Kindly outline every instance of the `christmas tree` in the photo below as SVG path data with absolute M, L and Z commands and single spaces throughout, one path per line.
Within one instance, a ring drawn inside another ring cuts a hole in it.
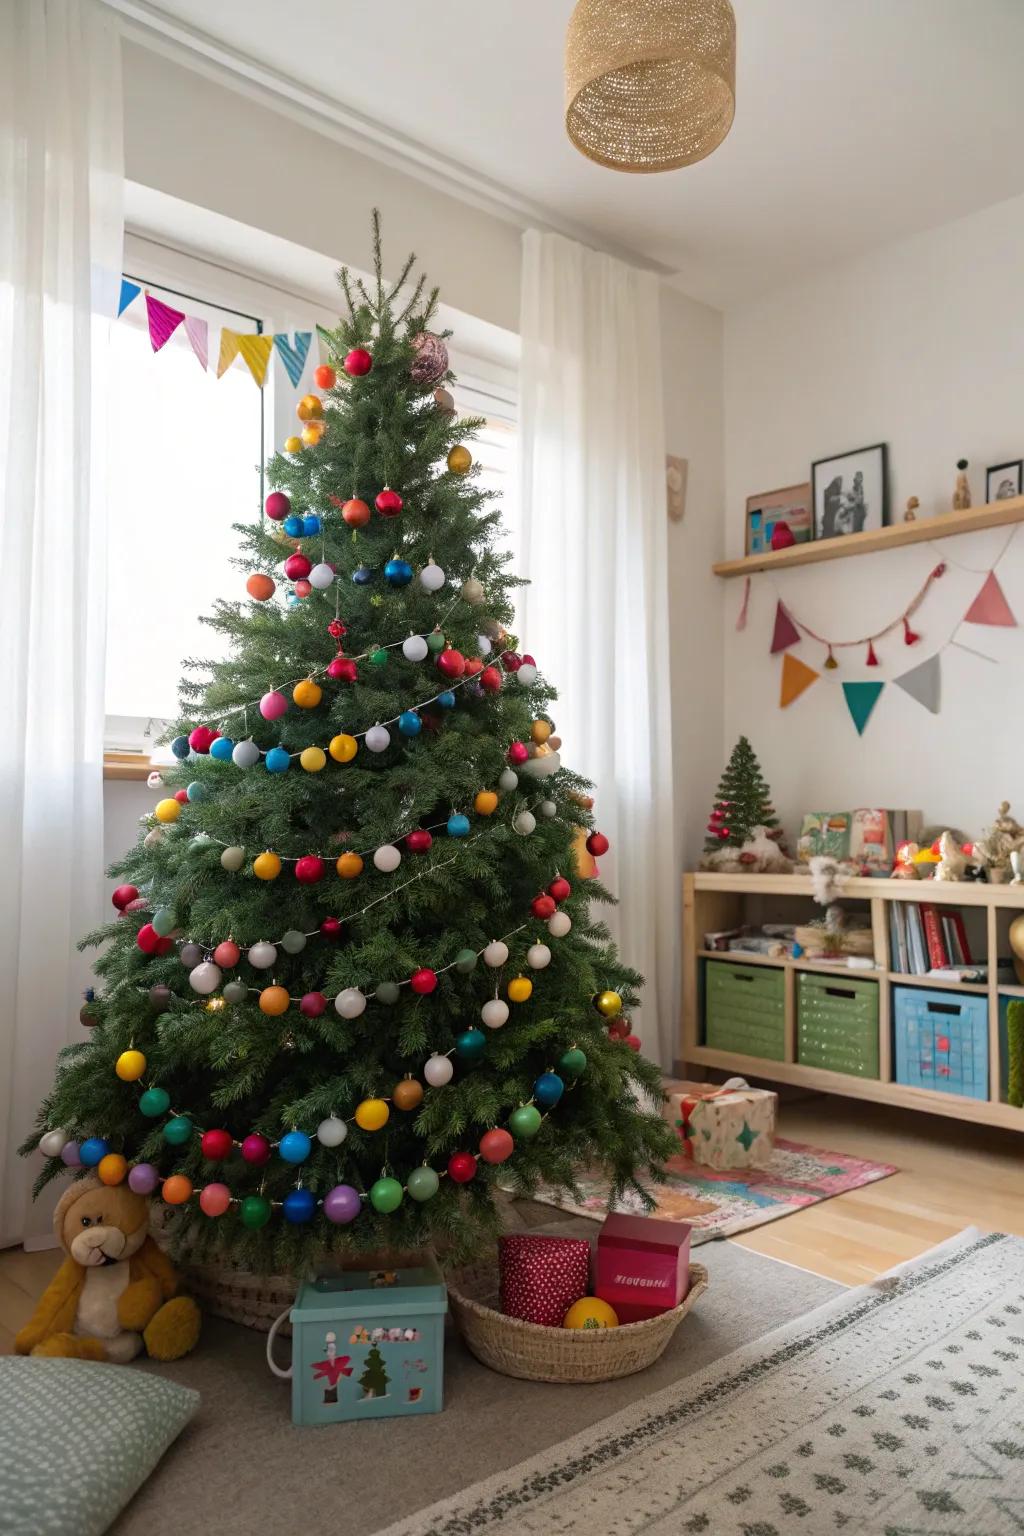
M 382 1397 L 387 1395 L 387 1389 L 390 1379 L 386 1371 L 384 1360 L 377 1346 L 373 1345 L 367 1353 L 365 1368 L 362 1375 L 357 1379 L 364 1397 Z
M 376 284 L 338 274 L 347 310 L 335 331 L 321 333 L 334 363 L 315 370 L 319 390 L 298 405 L 302 429 L 271 462 L 264 516 L 239 526 L 238 595 L 219 602 L 207 622 L 230 642 L 230 660 L 189 664 L 165 793 L 136 844 L 114 868 L 119 918 L 82 942 L 104 946 L 95 968 L 101 984 L 82 1012 L 90 1038 L 65 1050 L 32 1139 L 48 1158 L 36 1188 L 71 1167 L 174 1203 L 177 1248 L 199 1259 L 218 1252 L 249 1268 L 296 1270 L 340 1249 L 410 1248 L 435 1240 L 456 1257 L 475 1251 L 496 1229 L 494 1182 L 526 1194 L 543 1181 L 569 1190 L 581 1165 L 603 1162 L 618 1193 L 671 1154 L 671 1134 L 647 1103 L 660 1093 L 660 1073 L 624 1042 L 641 979 L 620 962 L 588 901 L 611 899 L 596 880 L 578 881 L 571 859 L 575 834 L 591 825 L 585 784 L 548 744 L 554 694 L 532 657 L 519 652 L 499 522 L 466 446 L 475 424 L 454 418 L 445 337 L 429 331 L 437 300 L 407 262 L 395 284 L 385 283 L 375 215 Z M 603 853 L 607 840 L 591 830 L 590 852 Z
M 733 750 L 719 783 L 714 805 L 710 814 L 705 845 L 706 854 L 726 848 L 741 848 L 750 838 L 754 828 L 765 827 L 774 841 L 781 841 L 782 834 L 780 824 L 771 802 L 771 794 L 757 758 L 747 738 L 742 735 Z

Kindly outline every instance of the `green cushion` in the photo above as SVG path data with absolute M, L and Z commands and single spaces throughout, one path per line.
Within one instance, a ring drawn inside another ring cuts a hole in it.
M 199 1407 L 199 1393 L 167 1380 L 123 1366 L 76 1360 L 0 1357 L 0 1536 L 100 1536 L 157 1465 L 161 1456 Z

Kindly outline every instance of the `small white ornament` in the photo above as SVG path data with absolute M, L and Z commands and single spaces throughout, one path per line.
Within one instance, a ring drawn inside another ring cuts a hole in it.
M 556 911 L 547 922 L 548 931 L 553 937 L 558 938 L 564 937 L 570 932 L 572 924 L 568 914 L 563 911 Z
M 427 591 L 432 592 L 438 591 L 445 584 L 446 575 L 443 569 L 431 560 L 419 573 L 419 582 Z
M 485 592 L 481 583 L 475 578 L 470 578 L 463 585 L 461 589 L 461 597 L 468 603 L 475 606 L 484 602 Z
M 164 782 L 161 774 L 157 771 L 153 771 L 148 775 L 147 782 L 147 787 L 152 790 L 162 787 Z
M 501 773 L 498 780 L 498 788 L 502 791 L 507 793 L 517 788 L 519 782 L 517 774 L 510 768 L 506 768 Z
M 539 808 L 541 814 L 547 818 L 553 818 L 557 813 L 557 806 L 555 802 L 550 800 L 545 800 L 540 803 Z
M 424 1076 L 428 1084 L 435 1087 L 443 1086 L 450 1082 L 454 1074 L 454 1070 L 451 1060 L 446 1056 L 439 1054 L 433 1054 L 428 1060 L 424 1067 Z
M 495 940 L 488 944 L 482 953 L 485 964 L 492 968 L 498 968 L 504 965 L 509 957 L 508 947 L 502 940 Z
M 274 945 L 266 941 L 260 941 L 249 948 L 247 955 L 250 965 L 257 969 L 269 969 L 274 965 L 277 959 L 277 951 Z
M 390 744 L 391 739 L 388 730 L 380 724 L 376 724 L 367 731 L 365 737 L 365 744 L 368 750 L 375 753 L 384 752 Z
M 220 860 L 222 867 L 228 872 L 236 872 L 241 869 L 245 861 L 245 850 L 242 846 L 233 845 L 225 848 L 222 853 Z
M 528 688 L 534 685 L 537 679 L 538 673 L 536 667 L 528 663 L 523 663 L 517 670 L 515 674 L 518 683 L 524 688 Z
M 536 828 L 536 819 L 530 811 L 523 809 L 515 818 L 513 824 L 515 831 L 524 837 L 532 834 Z
M 402 651 L 406 659 L 412 662 L 419 662 L 425 659 L 428 653 L 428 647 L 425 638 L 421 635 L 412 635 L 403 642 Z
M 542 943 L 537 942 L 530 946 L 526 954 L 527 964 L 533 969 L 544 969 L 550 962 L 552 957 L 550 949 Z
M 325 590 L 335 581 L 335 573 L 327 562 L 322 562 L 315 565 L 309 573 L 308 579 L 312 587 L 318 590 Z
M 481 1018 L 487 1028 L 494 1029 L 501 1028 L 508 1020 L 510 1011 L 508 1006 L 501 998 L 494 998 L 485 1003 L 481 1010 Z
M 358 988 L 350 987 L 339 992 L 335 999 L 335 1007 L 340 1016 L 347 1019 L 353 1019 L 358 1017 L 365 1011 L 367 1000 L 364 994 Z
M 232 751 L 232 761 L 237 767 L 245 769 L 255 766 L 260 760 L 260 750 L 251 738 L 237 742 Z
M 189 983 L 193 990 L 202 995 L 211 995 L 222 983 L 222 974 L 220 968 L 211 962 L 207 961 L 201 963 L 190 972 Z
M 43 1134 L 38 1143 L 39 1150 L 44 1156 L 52 1158 L 59 1156 L 68 1139 L 66 1131 L 62 1128 L 56 1128 Z
M 324 1146 L 330 1148 L 338 1147 L 346 1140 L 348 1132 L 345 1121 L 333 1115 L 321 1121 L 317 1128 L 316 1135 L 319 1142 Z
M 383 845 L 374 852 L 373 859 L 374 866 L 380 871 L 386 873 L 392 873 L 400 866 L 402 856 L 398 848 L 393 845 Z
M 143 846 L 147 849 L 151 850 L 164 840 L 164 832 L 162 827 L 153 827 L 147 834 L 143 841 Z
M 492 646 L 491 642 L 486 635 L 481 634 L 477 636 L 477 645 L 479 654 L 482 658 L 486 658 L 491 654 Z

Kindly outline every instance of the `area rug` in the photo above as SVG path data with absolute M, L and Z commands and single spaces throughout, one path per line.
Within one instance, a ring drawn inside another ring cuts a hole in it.
M 665 1220 L 689 1222 L 694 1227 L 692 1244 L 728 1237 L 897 1173 L 896 1167 L 777 1138 L 770 1165 L 764 1169 L 714 1171 L 682 1155 L 669 1159 L 664 1181 L 648 1186 L 657 1208 L 648 1213 L 634 1193 L 610 1207 L 607 1184 L 600 1174 L 583 1173 L 577 1181 L 584 1198 L 577 1204 L 553 1190 L 541 1189 L 534 1198 L 573 1214 L 603 1221 L 610 1209 L 653 1216 Z
M 855 1289 L 558 1446 L 386 1530 L 391 1536 L 595 1536 L 792 1536 L 832 1536 L 1011 1536 L 1024 1528 L 1024 1240 L 971 1230 L 867 1286 Z

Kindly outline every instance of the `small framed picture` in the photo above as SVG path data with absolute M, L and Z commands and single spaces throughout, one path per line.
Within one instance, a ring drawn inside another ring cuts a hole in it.
M 986 503 L 1018 497 L 1024 493 L 1024 461 L 1018 460 L 988 468 L 986 472 Z
M 772 535 L 777 524 L 786 523 L 796 543 L 807 542 L 813 535 L 811 511 L 811 487 L 809 482 L 747 497 L 746 505 L 745 554 L 757 554 L 772 548 Z
M 887 445 L 883 443 L 819 460 L 812 465 L 814 520 L 814 538 L 827 539 L 881 528 L 889 523 L 887 460 Z

